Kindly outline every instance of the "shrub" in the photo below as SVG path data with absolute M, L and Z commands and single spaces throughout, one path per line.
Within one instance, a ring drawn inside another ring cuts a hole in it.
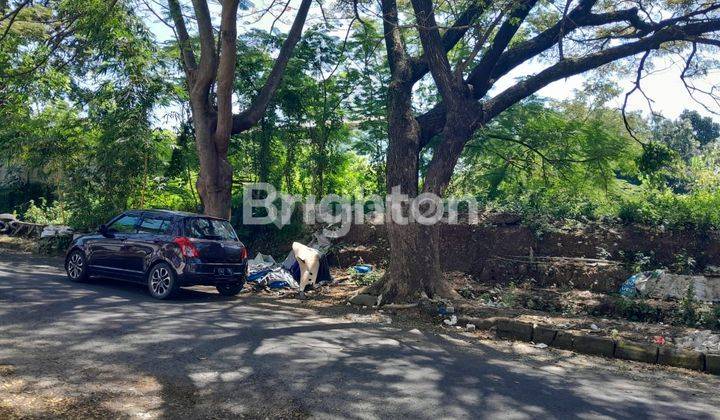
M 685 324 L 689 326 L 696 326 L 698 322 L 698 312 L 697 314 L 698 305 L 695 299 L 694 283 L 690 282 L 686 292 L 685 296 L 681 299 L 679 307 L 679 313 L 681 321 Z
M 35 204 L 34 200 L 30 200 L 28 209 L 26 211 L 23 215 L 23 219 L 28 222 L 42 224 L 66 224 L 70 214 L 61 202 L 55 201 L 52 205 L 48 205 L 45 199 L 41 197 L 39 206 Z

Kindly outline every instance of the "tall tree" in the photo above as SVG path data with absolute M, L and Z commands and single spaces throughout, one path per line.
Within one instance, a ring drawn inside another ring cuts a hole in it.
M 388 126 L 387 181 L 388 191 L 397 186 L 412 198 L 424 191 L 443 196 L 462 151 L 475 132 L 513 105 L 555 81 L 592 70 L 621 59 L 639 56 L 635 90 L 641 90 L 640 82 L 654 52 L 670 49 L 683 52 L 683 42 L 693 46 L 687 58 L 687 66 L 701 58 L 697 46 L 720 45 L 720 2 L 690 2 L 661 1 L 650 4 L 640 1 L 602 2 L 595 0 L 563 0 L 544 2 L 533 0 L 477 0 L 449 5 L 445 1 L 435 5 L 432 0 L 411 0 L 412 11 L 399 10 L 396 0 L 381 0 L 384 34 L 391 76 L 388 91 Z M 385 300 L 413 300 L 423 293 L 429 296 L 453 294 L 440 274 L 438 228 L 413 223 L 402 225 L 389 220 L 386 225 L 391 249 L 389 268 L 384 279 L 370 288 L 371 292 L 382 293 Z M 417 116 L 413 107 L 414 85 L 429 72 L 438 94 L 439 102 L 427 112 Z M 525 77 L 497 93 L 491 91 L 497 81 L 514 69 L 539 57 L 550 64 L 538 73 Z M 432 156 L 422 181 L 419 176 L 418 158 L 432 146 Z M 411 35 L 419 37 L 423 55 L 413 56 L 407 44 Z M 453 17 L 446 9 L 462 11 Z M 410 21 L 401 23 L 401 16 Z
M 701 146 L 704 146 L 720 137 L 720 124 L 713 121 L 713 119 L 709 117 L 702 117 L 697 111 L 689 110 L 684 110 L 680 115 L 680 119 L 690 121 L 695 136 L 698 140 Z
M 273 67 L 259 92 L 246 109 L 237 114 L 233 114 L 233 88 L 236 70 L 237 48 L 237 23 L 239 0 L 219 0 L 221 8 L 219 28 L 217 38 L 207 0 L 192 0 L 193 20 L 197 22 L 197 29 L 199 37 L 199 61 L 193 46 L 193 41 L 186 26 L 183 8 L 179 0 L 167 0 L 179 47 L 188 90 L 200 166 L 197 188 L 206 214 L 229 219 L 230 213 L 233 168 L 228 161 L 228 149 L 231 136 L 248 130 L 259 122 L 279 85 L 289 59 L 300 37 L 312 0 L 302 0 L 287 37 L 282 46 Z

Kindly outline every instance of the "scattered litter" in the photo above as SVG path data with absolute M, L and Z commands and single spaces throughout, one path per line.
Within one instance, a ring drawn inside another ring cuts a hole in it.
M 534 347 L 537 348 L 543 349 L 548 347 L 548 345 L 544 343 L 536 343 L 535 342 Z
M 655 270 L 636 274 L 627 279 L 620 289 L 620 295 L 627 297 L 634 297 L 638 295 L 651 298 L 662 299 L 682 299 L 686 294 L 689 288 L 692 284 L 696 300 L 704 302 L 711 302 L 720 301 L 720 279 L 713 277 L 708 277 L 701 275 L 683 275 L 667 273 L 662 270 Z
M 468 323 L 465 328 L 466 330 L 471 332 L 476 330 L 476 326 L 474 324 Z
M 327 261 L 324 254 L 332 246 L 328 238 L 321 234 L 316 233 L 309 247 L 298 242 L 293 242 L 293 249 L 287 256 L 282 265 L 278 264 L 272 256 L 259 253 L 256 257 L 248 261 L 248 281 L 256 284 L 255 288 L 281 289 L 285 288 L 298 289 L 304 292 L 307 286 L 313 286 L 332 282 L 332 278 Z
M 457 319 L 458 320 L 456 315 L 452 315 L 449 319 L 445 319 L 444 322 L 446 325 L 451 326 L 455 325 L 457 323 Z
M 361 265 L 357 265 L 353 267 L 354 271 L 359 274 L 366 274 L 371 272 L 372 270 L 372 266 L 365 264 Z
M 597 325 L 593 323 L 593 324 L 590 325 L 590 328 L 594 331 L 598 331 L 600 329 Z
M 441 302 L 441 303 L 438 307 L 438 314 L 442 316 L 446 315 L 450 315 L 455 313 L 455 311 L 454 307 L 445 303 Z
M 635 274 L 629 277 L 621 286 L 619 290 L 620 295 L 626 297 L 631 298 L 637 296 L 636 282 L 641 273 L 639 274 Z
M 714 353 L 720 353 L 720 334 L 714 333 L 710 330 L 704 330 L 702 331 L 692 332 L 675 340 L 675 344 L 679 347 L 696 351 Z

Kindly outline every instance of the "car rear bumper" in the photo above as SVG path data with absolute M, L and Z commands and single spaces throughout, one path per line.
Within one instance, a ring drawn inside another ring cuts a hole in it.
M 186 265 L 178 276 L 181 284 L 184 286 L 199 285 L 216 285 L 221 284 L 245 282 L 246 278 L 246 264 L 203 264 L 199 263 L 195 264 L 190 263 Z

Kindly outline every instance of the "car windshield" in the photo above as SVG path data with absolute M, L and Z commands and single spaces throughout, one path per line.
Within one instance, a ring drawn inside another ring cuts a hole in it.
M 223 220 L 204 218 L 191 218 L 185 220 L 185 228 L 186 236 L 191 238 L 216 240 L 235 241 L 239 240 L 232 226 L 229 222 Z

